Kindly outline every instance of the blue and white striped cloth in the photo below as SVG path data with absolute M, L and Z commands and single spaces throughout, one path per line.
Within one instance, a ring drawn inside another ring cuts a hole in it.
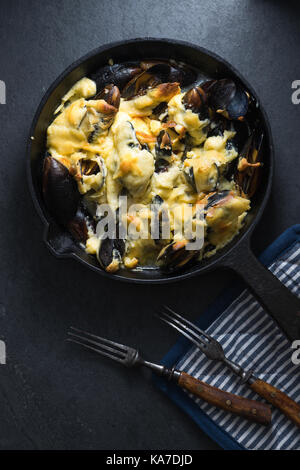
M 220 341 L 228 358 L 232 359 L 246 369 L 253 369 L 259 378 L 268 382 L 286 393 L 298 403 L 300 399 L 300 367 L 293 364 L 291 359 L 293 350 L 288 342 L 271 318 L 255 300 L 248 290 L 244 290 L 241 294 L 210 326 L 207 331 Z M 300 450 L 300 430 L 278 410 L 273 407 L 272 420 L 272 426 L 267 428 L 218 409 L 190 395 L 191 399 L 224 431 L 246 449 Z M 246 385 L 241 385 L 239 379 L 220 363 L 208 359 L 196 347 L 191 347 L 185 355 L 175 364 L 176 368 L 184 371 L 210 384 L 230 392 L 252 399 L 262 400 Z M 300 297 L 300 241 L 268 267 L 290 290 Z

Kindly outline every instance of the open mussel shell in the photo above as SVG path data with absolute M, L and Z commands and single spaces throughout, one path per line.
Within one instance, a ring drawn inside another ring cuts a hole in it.
M 120 101 L 120 91 L 118 87 L 116 85 L 112 84 L 108 84 L 94 97 L 94 101 L 95 100 L 103 99 L 109 104 L 113 106 L 117 109 L 119 109 Z
M 82 193 L 86 192 L 91 189 L 98 191 L 102 188 L 104 184 L 106 179 L 107 171 L 104 161 L 102 157 L 99 156 L 93 159 L 85 158 L 80 159 L 77 163 L 77 170 L 76 179 L 79 180 L 79 185 L 81 185 L 81 191 Z
M 168 159 L 172 156 L 172 142 L 170 136 L 166 130 L 161 130 L 158 136 L 156 144 L 155 149 L 156 158 L 161 159 L 159 158 Z
M 167 171 L 170 163 L 170 159 L 172 155 L 172 141 L 170 136 L 166 130 L 161 130 L 157 137 L 155 148 L 155 173 L 161 173 Z
M 237 120 L 243 120 L 248 111 L 249 99 L 248 94 L 238 85 L 232 79 L 221 79 L 214 82 L 208 87 L 209 105 L 214 111 L 223 115 L 228 119 Z
M 209 129 L 207 134 L 207 138 L 211 137 L 222 136 L 223 136 L 225 131 L 228 130 L 236 130 L 231 126 L 231 122 L 219 115 L 214 119 L 214 120 Z
M 68 168 L 50 155 L 44 159 L 43 169 L 42 190 L 45 203 L 51 213 L 61 225 L 66 225 L 75 217 L 80 200 L 80 196 L 76 182 L 70 173 Z
M 126 84 L 122 91 L 122 98 L 129 100 L 137 96 L 145 94 L 148 88 L 153 88 L 161 82 L 154 77 L 148 72 L 145 71 L 140 74 L 136 76 Z
M 148 69 L 143 70 L 141 73 L 133 77 L 125 86 L 122 91 L 122 97 L 126 99 L 131 99 L 137 96 L 144 94 L 149 88 L 153 88 L 160 84 L 169 82 L 168 78 L 170 74 L 170 65 L 163 63 L 156 63 L 151 65 Z
M 169 162 L 169 161 L 163 158 L 160 158 L 155 160 L 155 173 L 162 173 L 168 171 L 170 163 Z
M 81 161 L 80 159 L 80 170 L 81 176 L 87 176 L 96 175 L 100 170 L 99 163 L 95 160 L 86 159 L 82 159 Z
M 165 75 L 163 81 L 168 82 L 179 82 L 181 87 L 186 87 L 190 85 L 195 82 L 196 82 L 198 74 L 194 69 L 185 64 L 179 64 L 175 62 L 162 61 L 156 60 L 158 61 L 144 61 L 139 64 L 143 70 L 147 70 L 151 69 L 155 65 L 163 65 L 166 67 L 160 69 L 162 74 L 164 70 Z
M 124 240 L 118 239 L 113 239 L 108 237 L 101 240 L 98 251 L 97 256 L 98 261 L 102 268 L 108 272 L 116 272 L 120 267 L 122 257 L 125 251 L 125 244 Z
M 249 198 L 253 197 L 259 185 L 261 177 L 263 163 L 262 162 L 263 155 L 264 133 L 257 129 L 256 128 L 248 138 L 240 154 L 239 162 L 243 161 L 245 163 L 241 165 L 239 163 L 235 176 L 235 180 L 242 192 Z
M 167 245 L 163 247 L 159 254 L 157 258 L 157 263 L 161 269 L 170 272 L 178 270 L 185 266 L 199 255 L 199 250 L 186 250 L 187 240 L 182 240 L 180 241 L 173 241 Z
M 184 168 L 183 173 L 186 180 L 188 184 L 192 187 L 195 192 L 197 192 L 197 188 L 194 173 L 194 169 L 192 166 L 188 166 Z
M 168 103 L 166 102 L 160 102 L 152 111 L 152 117 L 156 119 L 158 119 L 162 122 L 166 122 L 166 121 L 168 117 Z
M 197 74 L 187 66 L 174 65 L 163 61 L 151 61 L 149 62 L 145 61 L 140 64 L 142 72 L 133 77 L 122 90 L 122 97 L 126 99 L 131 99 L 145 93 L 147 89 L 155 87 L 162 83 L 178 83 L 183 87 L 194 82 L 197 78 Z
M 205 207 L 205 209 L 206 212 L 209 208 L 214 206 L 218 204 L 227 197 L 230 192 L 229 190 L 224 190 L 222 191 L 218 191 L 210 195 L 207 199 Z
M 141 68 L 135 63 L 126 63 L 122 64 L 107 65 L 98 69 L 95 73 L 90 76 L 96 83 L 98 90 L 102 90 L 107 84 L 113 84 L 117 86 L 121 90 L 133 77 L 141 72 Z
M 190 109 L 193 112 L 198 114 L 201 120 L 208 118 L 207 96 L 204 90 L 199 86 L 193 88 L 186 92 L 184 96 L 182 101 L 186 109 Z
M 85 213 L 81 207 L 79 206 L 76 213 L 74 218 L 67 224 L 67 227 L 70 232 L 75 240 L 81 243 L 85 243 L 88 238 L 88 234 L 87 217 Z

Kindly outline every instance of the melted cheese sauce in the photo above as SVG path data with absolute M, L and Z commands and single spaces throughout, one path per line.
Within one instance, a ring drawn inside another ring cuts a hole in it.
M 63 98 L 55 113 L 55 118 L 47 132 L 47 147 L 52 156 L 68 167 L 78 184 L 78 190 L 88 201 L 97 204 L 108 203 L 114 211 L 118 209 L 118 197 L 125 189 L 129 198 L 128 205 L 140 203 L 143 210 L 138 211 L 135 215 L 126 214 L 129 229 L 123 263 L 126 268 L 131 269 L 139 265 L 154 264 L 158 253 L 170 240 L 162 240 L 158 243 L 151 239 L 135 239 L 133 232 L 150 223 L 150 205 L 153 198 L 160 195 L 166 208 L 177 206 L 176 212 L 170 214 L 170 229 L 174 231 L 174 226 L 184 220 L 184 213 L 182 209 L 185 204 L 195 204 L 215 190 L 231 190 L 230 195 L 221 203 L 208 209 L 204 222 L 206 236 L 205 246 L 209 245 L 211 249 L 201 252 L 200 257 L 209 256 L 230 241 L 238 233 L 251 202 L 237 193 L 233 183 L 227 180 L 225 176 L 227 165 L 238 156 L 235 149 L 225 144 L 234 137 L 235 132 L 225 131 L 223 136 L 207 137 L 208 119 L 201 121 L 198 115 L 190 110 L 186 110 L 182 102 L 183 95 L 177 83 L 160 85 L 143 95 L 127 101 L 121 99 L 119 111 L 114 115 L 110 106 L 103 100 L 90 99 L 96 94 L 96 85 L 91 79 L 84 78 L 73 86 Z M 155 151 L 156 140 L 161 130 L 166 128 L 171 138 L 173 152 L 168 160 L 169 164 L 166 171 L 155 172 L 155 162 L 157 157 Z M 172 123 L 169 127 L 152 115 L 153 108 L 164 102 L 168 103 L 168 120 Z M 96 255 L 100 242 L 95 233 L 90 229 L 85 251 Z M 191 149 L 184 157 L 184 146 L 180 137 L 188 133 L 191 143 Z M 83 176 L 82 167 L 89 164 L 90 173 Z

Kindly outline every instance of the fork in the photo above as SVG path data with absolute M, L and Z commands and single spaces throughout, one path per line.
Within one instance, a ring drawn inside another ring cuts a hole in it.
M 247 383 L 251 389 L 271 404 L 279 409 L 293 422 L 300 427 L 300 405 L 293 400 L 280 390 L 264 381 L 256 378 L 252 370 L 246 371 L 241 366 L 230 360 L 226 357 L 222 345 L 216 339 L 176 312 L 167 306 L 163 306 L 161 311 L 158 313 L 158 317 L 166 323 L 175 329 L 188 339 L 202 351 L 209 359 L 223 362 L 228 368 L 240 377 L 242 383 Z
M 114 360 L 128 367 L 140 366 L 144 366 L 150 369 L 159 376 L 175 382 L 182 388 L 190 392 L 211 404 L 217 407 L 264 425 L 270 424 L 271 420 L 271 411 L 269 406 L 263 403 L 248 399 L 223 391 L 174 368 L 170 369 L 162 365 L 147 361 L 142 358 L 138 350 L 93 334 L 71 327 L 67 341 L 79 344 L 85 348 Z

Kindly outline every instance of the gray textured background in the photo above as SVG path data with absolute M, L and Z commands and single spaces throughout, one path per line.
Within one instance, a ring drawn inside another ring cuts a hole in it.
M 88 329 L 133 345 L 142 345 L 145 355 L 157 360 L 165 354 L 177 337 L 173 332 L 159 325 L 152 317 L 153 308 L 164 300 L 196 317 L 235 276 L 218 272 L 175 285 L 148 287 L 126 285 L 103 279 L 72 261 L 60 261 L 52 257 L 42 242 L 42 227 L 29 196 L 25 176 L 25 146 L 31 120 L 41 97 L 51 83 L 69 64 L 95 47 L 111 41 L 144 36 L 178 38 L 199 44 L 221 55 L 245 75 L 258 93 L 271 121 L 276 151 L 276 170 L 272 196 L 263 221 L 259 224 L 254 237 L 256 250 L 261 250 L 286 228 L 299 221 L 299 125 L 300 107 L 291 104 L 291 82 L 300 78 L 299 47 L 300 41 L 299 2 L 256 0 L 179 1 L 135 0 L 50 0 L 0 0 L 0 79 L 7 83 L 7 105 L 0 107 L 0 147 L 1 155 L 0 190 L 1 232 L 0 337 L 7 342 L 8 364 L 0 367 L 0 449 L 69 449 L 80 448 L 103 449 L 216 449 L 216 445 L 146 379 L 137 373 L 130 373 L 107 361 L 101 361 L 63 343 L 65 333 L 70 324 Z

